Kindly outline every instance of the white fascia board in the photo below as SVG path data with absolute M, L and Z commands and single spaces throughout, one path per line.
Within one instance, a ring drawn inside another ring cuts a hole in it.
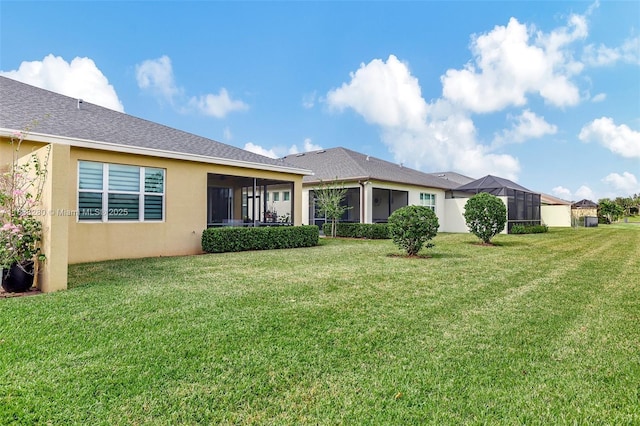
M 232 159 L 185 153 L 149 148 L 131 146 L 106 142 L 102 142 L 59 136 L 29 132 L 27 140 L 37 142 L 66 145 L 75 147 L 131 154 L 198 162 L 203 163 L 223 165 L 287 173 L 305 175 L 313 175 L 312 171 L 305 169 L 283 166 L 272 165 Z M 9 137 L 15 137 L 15 129 L 0 128 L 0 136 Z

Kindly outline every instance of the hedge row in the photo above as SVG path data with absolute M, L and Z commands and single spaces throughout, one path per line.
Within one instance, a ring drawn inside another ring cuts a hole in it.
M 548 227 L 545 225 L 513 225 L 510 231 L 511 234 L 527 234 L 540 233 L 544 233 L 548 232 Z
M 289 248 L 310 247 L 318 244 L 319 230 L 316 225 L 306 226 L 250 227 L 231 227 L 209 228 L 202 233 L 202 245 L 203 251 L 210 253 L 235 252 L 253 250 L 263 250 Z
M 362 223 L 337 223 L 336 228 L 336 236 L 340 237 L 353 238 L 380 239 L 387 239 L 391 238 L 389 232 L 387 223 L 368 224 Z M 329 222 L 323 225 L 323 231 L 325 235 L 331 235 L 331 223 Z

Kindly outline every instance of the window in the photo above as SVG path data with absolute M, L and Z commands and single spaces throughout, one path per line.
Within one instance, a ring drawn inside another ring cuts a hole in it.
M 269 199 L 269 192 L 267 191 L 265 191 L 265 199 L 268 203 Z
M 279 192 L 273 192 L 273 201 L 275 202 L 279 201 Z
M 83 161 L 79 161 L 78 184 L 78 221 L 99 221 L 103 222 L 128 221 L 162 221 L 164 217 L 164 169 Z
M 290 199 L 290 192 L 288 191 L 284 191 L 283 194 L 283 201 L 289 201 Z
M 420 204 L 421 206 L 425 206 L 431 208 L 435 213 L 436 199 L 436 195 L 434 194 L 424 193 L 420 193 Z

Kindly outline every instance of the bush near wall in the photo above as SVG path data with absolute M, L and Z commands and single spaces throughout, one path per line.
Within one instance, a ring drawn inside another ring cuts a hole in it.
M 510 234 L 527 234 L 540 233 L 544 233 L 548 232 L 548 227 L 545 225 L 531 225 L 515 224 L 511 227 Z
M 319 237 L 319 228 L 314 225 L 306 226 L 248 227 L 231 227 L 209 228 L 202 233 L 202 250 L 209 253 L 236 252 L 241 251 L 309 247 L 317 245 Z
M 353 238 L 378 239 L 387 239 L 391 238 L 388 229 L 388 225 L 385 223 L 367 224 L 361 223 L 337 223 L 336 236 L 338 237 Z M 325 223 L 323 226 L 323 231 L 325 235 L 331 235 L 331 223 Z

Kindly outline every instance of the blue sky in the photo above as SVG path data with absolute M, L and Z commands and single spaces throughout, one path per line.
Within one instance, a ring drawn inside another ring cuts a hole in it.
M 0 1 L 0 73 L 12 78 L 259 153 L 276 157 L 308 150 L 341 146 L 428 172 L 455 171 L 477 178 L 490 173 L 511 179 L 531 189 L 572 200 L 625 196 L 640 192 L 640 2 L 547 2 L 456 2 L 284 2 L 150 2 L 16 2 Z

